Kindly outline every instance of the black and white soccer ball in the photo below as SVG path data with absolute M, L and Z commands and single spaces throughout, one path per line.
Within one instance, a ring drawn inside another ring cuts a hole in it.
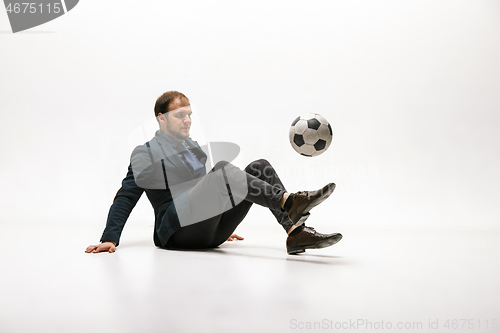
M 313 113 L 303 115 L 296 118 L 291 125 L 289 132 L 289 139 L 292 146 L 299 154 L 310 157 L 319 155 L 325 152 L 331 144 L 333 137 L 333 131 L 328 121 L 323 116 Z

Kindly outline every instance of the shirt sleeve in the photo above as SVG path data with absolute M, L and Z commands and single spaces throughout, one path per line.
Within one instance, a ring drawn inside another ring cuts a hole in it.
M 121 234 L 127 220 L 131 212 L 142 195 L 144 191 L 144 189 L 138 186 L 135 181 L 131 165 L 129 165 L 127 174 L 122 182 L 122 186 L 117 193 L 109 211 L 106 226 L 100 241 L 102 242 L 109 241 L 115 242 L 118 246 Z

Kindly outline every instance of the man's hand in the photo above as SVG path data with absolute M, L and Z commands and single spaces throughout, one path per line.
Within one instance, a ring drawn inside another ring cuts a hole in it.
M 104 243 L 98 245 L 94 245 L 88 246 L 86 250 L 84 251 L 87 253 L 96 253 L 104 251 L 109 251 L 107 252 L 111 253 L 115 252 L 116 248 L 116 244 L 113 242 L 102 242 Z
M 236 234 L 232 234 L 227 240 L 229 241 L 233 241 L 235 239 L 239 240 L 243 240 L 244 238 Z

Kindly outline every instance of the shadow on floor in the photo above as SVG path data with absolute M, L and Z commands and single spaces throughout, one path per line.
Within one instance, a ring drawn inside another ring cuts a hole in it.
M 352 263 L 338 260 L 345 257 L 306 253 L 294 255 L 287 255 L 285 258 L 284 250 L 265 246 L 252 246 L 252 248 L 261 249 L 277 250 L 282 254 L 279 256 L 265 255 L 253 253 L 248 253 L 249 246 L 245 248 L 245 253 L 238 251 L 236 247 L 228 248 L 226 245 L 225 248 L 199 249 L 162 249 L 160 250 L 179 252 L 189 252 L 210 253 L 214 253 L 223 255 L 265 259 L 275 260 L 307 263 L 327 265 L 348 265 Z

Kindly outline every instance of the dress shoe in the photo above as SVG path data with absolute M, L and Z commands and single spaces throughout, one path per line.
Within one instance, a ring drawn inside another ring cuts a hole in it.
M 313 227 L 304 226 L 301 232 L 294 236 L 288 236 L 286 243 L 287 249 L 288 254 L 296 254 L 300 253 L 305 252 L 305 249 L 317 249 L 327 247 L 332 245 L 336 243 L 342 239 L 342 235 L 340 233 L 324 234 L 319 233 L 315 231 Z
M 297 227 L 303 224 L 309 216 L 309 211 L 316 206 L 321 203 L 325 200 L 331 195 L 335 188 L 335 183 L 329 183 L 320 190 L 312 191 L 301 191 L 294 193 L 293 202 L 292 206 L 287 212 L 294 225 Z

